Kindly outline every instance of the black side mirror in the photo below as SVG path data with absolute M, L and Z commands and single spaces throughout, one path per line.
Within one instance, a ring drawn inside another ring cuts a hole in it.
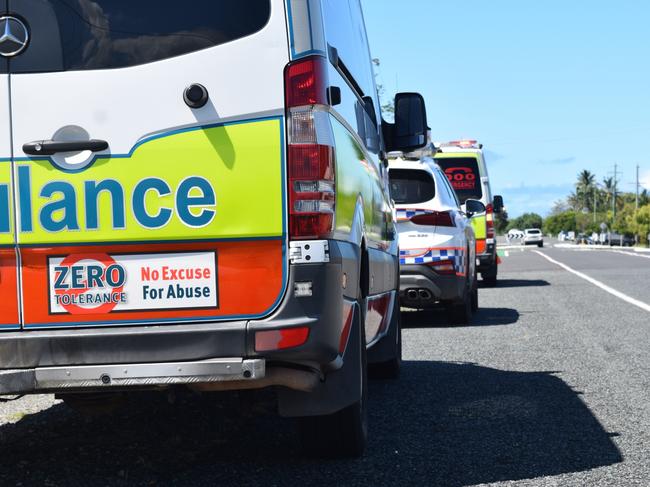
M 384 123 L 384 137 L 388 152 L 395 151 L 408 152 L 422 148 L 427 144 L 428 127 L 427 123 L 426 108 L 424 98 L 419 93 L 398 93 L 395 98 L 395 124 L 390 124 Z
M 494 213 L 501 213 L 504 207 L 503 197 L 499 195 L 495 195 L 493 199 L 493 209 Z
M 465 203 L 465 212 L 469 218 L 476 214 L 483 213 L 486 211 L 486 207 L 481 201 L 472 199 L 468 199 Z

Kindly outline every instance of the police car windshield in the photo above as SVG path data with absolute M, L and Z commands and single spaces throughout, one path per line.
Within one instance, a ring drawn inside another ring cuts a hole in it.
M 13 2 L 12 10 L 28 23 L 30 31 L 30 46 L 22 54 L 12 58 L 10 71 L 14 73 L 118 68 L 144 64 L 220 45 L 252 34 L 262 29 L 270 18 L 270 0 L 194 0 L 184 3 L 177 0 L 40 0 L 42 1 Z
M 429 201 L 435 197 L 435 184 L 430 174 L 425 171 L 420 170 L 392 169 L 389 171 L 391 195 L 396 204 L 408 204 L 421 203 Z
M 435 159 L 438 164 L 445 173 L 455 191 L 458 198 L 462 205 L 468 199 L 475 199 L 479 200 L 483 197 L 480 179 L 480 174 L 477 159 L 470 157 L 466 158 L 450 157 L 439 157 Z

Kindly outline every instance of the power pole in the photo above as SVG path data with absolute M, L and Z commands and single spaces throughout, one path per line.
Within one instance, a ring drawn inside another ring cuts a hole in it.
M 616 216 L 616 197 L 617 193 L 618 177 L 618 173 L 617 168 L 618 166 L 615 162 L 614 169 L 614 176 L 613 197 L 613 220 L 615 220 Z
M 639 210 L 639 166 L 637 163 L 636 168 L 636 198 L 634 201 L 634 210 L 635 212 Z

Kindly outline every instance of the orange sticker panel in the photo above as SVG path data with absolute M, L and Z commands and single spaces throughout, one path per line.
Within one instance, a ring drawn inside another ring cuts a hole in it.
M 106 246 L 87 246 L 22 249 L 24 318 L 24 327 L 102 326 L 156 323 L 172 323 L 261 317 L 271 312 L 283 293 L 285 264 L 282 239 L 227 242 L 216 242 Z
M 487 244 L 485 239 L 477 239 L 476 242 L 476 254 L 483 254 L 486 252 L 487 248 Z
M 0 330 L 19 328 L 18 294 L 17 289 L 17 272 L 16 253 L 14 249 L 0 249 Z

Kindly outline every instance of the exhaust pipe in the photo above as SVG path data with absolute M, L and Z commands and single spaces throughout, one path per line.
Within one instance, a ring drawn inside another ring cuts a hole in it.
M 432 295 L 430 291 L 426 289 L 420 289 L 419 291 L 419 295 L 420 299 L 428 301 L 432 298 Z
M 418 297 L 418 292 L 414 289 L 410 289 L 407 291 L 407 295 L 408 299 L 412 300 L 416 300 Z

